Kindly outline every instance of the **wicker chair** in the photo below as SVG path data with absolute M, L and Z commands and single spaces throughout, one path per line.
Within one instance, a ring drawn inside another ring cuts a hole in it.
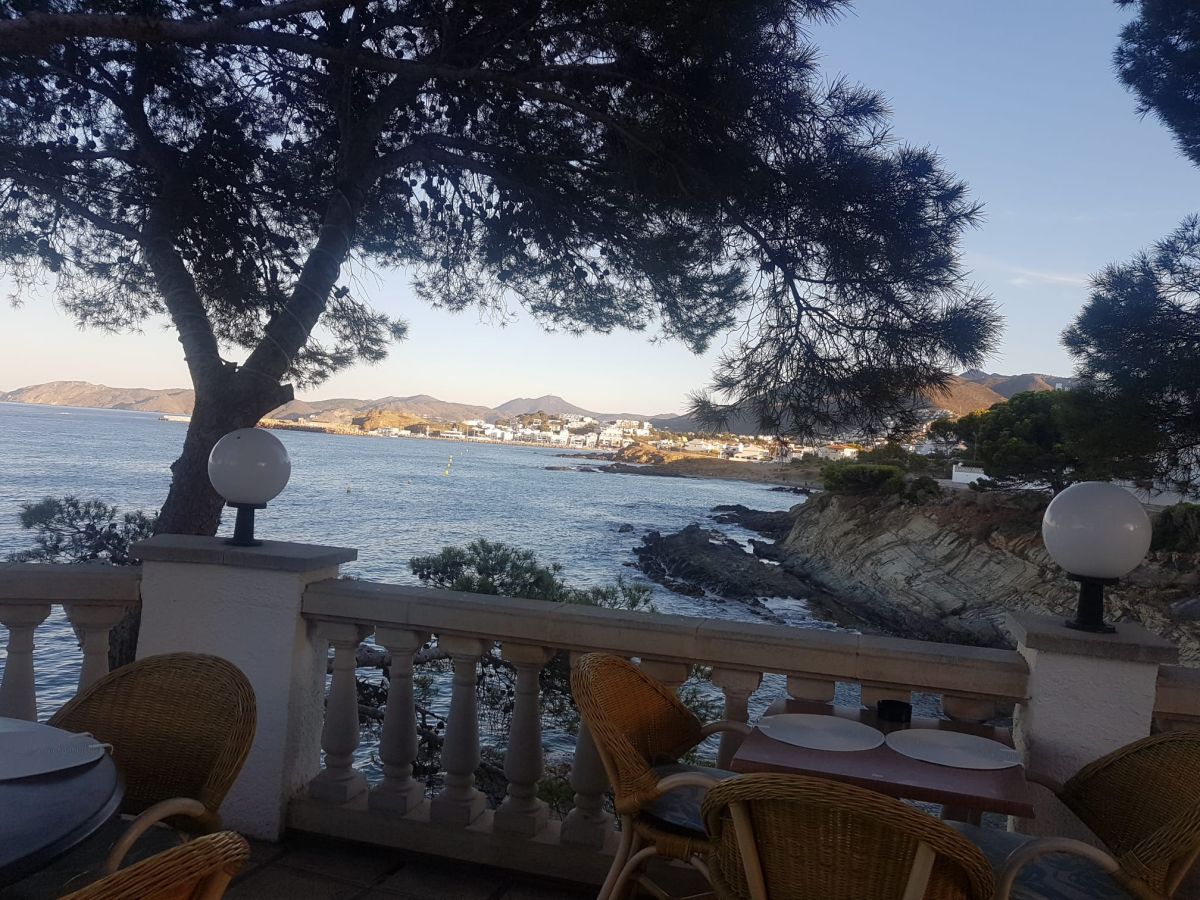
M 1133 897 L 1143 900 L 1172 899 L 1200 854 L 1200 731 L 1171 731 L 1139 740 L 1087 765 L 1062 786 L 1031 772 L 1030 778 L 1047 786 L 1104 844 L 1109 852 L 1066 838 L 1032 839 L 1022 835 L 987 834 L 967 826 L 956 826 L 984 849 L 1001 875 L 998 897 L 1053 899 L 1083 897 L 1092 900 Z
M 150 857 L 65 896 L 62 900 L 217 900 L 224 895 L 231 880 L 243 866 L 249 855 L 248 843 L 240 835 L 226 831 L 208 835 Z
M 113 848 L 103 870 L 114 873 L 130 847 L 150 826 L 163 821 L 184 832 L 207 833 L 220 830 L 219 807 L 241 768 L 250 749 L 256 726 L 255 698 L 249 682 L 238 668 L 219 657 L 187 653 L 176 653 L 145 658 L 111 672 L 68 702 L 49 721 L 50 725 L 69 731 L 87 733 L 112 746 L 113 757 L 127 788 L 121 812 L 136 817 Z
M 750 774 L 724 781 L 710 790 L 702 803 L 704 822 L 713 847 L 709 858 L 710 878 L 719 900 L 992 900 L 994 884 L 991 867 L 980 850 L 947 825 L 924 812 L 889 797 L 848 784 L 800 775 Z
M 750 729 L 743 723 L 717 722 L 704 726 L 679 700 L 675 693 L 625 659 L 593 652 L 580 658 L 571 674 L 572 691 L 582 717 L 591 734 L 614 791 L 614 804 L 622 825 L 620 846 L 597 900 L 619 897 L 634 879 L 662 897 L 667 894 L 641 874 L 641 868 L 654 855 L 687 862 L 708 877 L 704 859 L 711 848 L 704 835 L 699 809 L 704 790 L 733 773 L 678 764 L 681 757 L 712 733 L 728 730 L 748 733 Z

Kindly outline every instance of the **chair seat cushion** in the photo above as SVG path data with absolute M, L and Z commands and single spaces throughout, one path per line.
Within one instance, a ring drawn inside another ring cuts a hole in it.
M 642 809 L 643 813 L 676 828 L 703 834 L 704 828 L 701 812 L 701 803 L 708 789 L 701 786 L 686 786 L 669 791 Z M 653 771 L 660 780 L 670 775 L 687 772 L 702 773 L 720 780 L 734 777 L 736 773 L 721 769 L 675 763 L 653 767 Z
M 1032 861 L 1023 868 L 1018 876 L 1011 896 L 1012 900 L 1130 900 L 1131 895 L 1122 888 L 1105 872 L 1086 858 L 1066 853 L 1055 853 Z M 1005 862 L 1010 853 L 1035 838 L 1018 833 L 954 822 L 949 823 L 983 851 L 998 878 L 1005 868 Z

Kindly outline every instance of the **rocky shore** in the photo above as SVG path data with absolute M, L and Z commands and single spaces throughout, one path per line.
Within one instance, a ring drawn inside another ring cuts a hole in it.
M 723 602 L 740 602 L 770 618 L 761 598 L 779 596 L 803 598 L 830 621 L 850 627 L 919 639 L 1002 647 L 1011 643 L 1002 626 L 1005 612 L 1023 610 L 1071 617 L 1075 609 L 1076 587 L 1047 556 L 1040 538 L 1040 521 L 1046 498 L 958 492 L 951 496 L 916 505 L 893 498 L 820 495 L 783 513 L 764 513 L 738 506 L 715 508 L 714 519 L 755 530 L 766 539 L 752 541 L 752 553 L 715 531 L 694 525 L 674 534 L 649 533 L 636 552 L 641 570 L 674 590 Z M 1156 553 L 1119 585 L 1109 591 L 1107 606 L 1110 621 L 1135 621 L 1178 644 L 1185 664 L 1200 665 L 1200 568 L 1195 554 Z

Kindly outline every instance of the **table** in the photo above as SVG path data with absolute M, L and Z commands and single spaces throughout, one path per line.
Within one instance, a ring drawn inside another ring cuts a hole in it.
M 0 782 L 0 886 L 11 884 L 42 868 L 92 835 L 116 814 L 124 797 L 124 787 L 111 756 L 107 753 L 95 762 L 57 772 Z M 44 725 L 0 718 L 0 753 L 4 731 L 50 728 Z
M 849 783 L 897 798 L 940 804 L 946 808 L 946 817 L 976 821 L 986 811 L 1032 819 L 1034 812 L 1030 790 L 1022 765 L 996 770 L 968 770 L 916 760 L 899 753 L 884 744 L 872 750 L 852 752 L 813 750 L 775 741 L 755 728 L 745 739 L 731 761 L 731 770 L 740 773 L 763 772 L 811 775 Z M 799 713 L 834 715 L 867 724 L 885 733 L 911 727 L 949 730 L 981 736 L 1013 746 L 1008 729 L 914 716 L 911 725 L 878 721 L 874 710 L 835 706 L 825 703 L 785 699 L 772 704 L 764 714 Z

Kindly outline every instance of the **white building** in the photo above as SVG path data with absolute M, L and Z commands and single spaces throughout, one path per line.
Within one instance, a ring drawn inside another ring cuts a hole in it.
M 858 448 L 846 444 L 831 443 L 817 449 L 817 454 L 822 459 L 838 460 L 845 459 L 855 459 L 859 452 Z
M 708 441 L 695 439 L 689 441 L 684 445 L 683 449 L 688 452 L 696 453 L 713 454 L 719 450 L 718 446 Z

